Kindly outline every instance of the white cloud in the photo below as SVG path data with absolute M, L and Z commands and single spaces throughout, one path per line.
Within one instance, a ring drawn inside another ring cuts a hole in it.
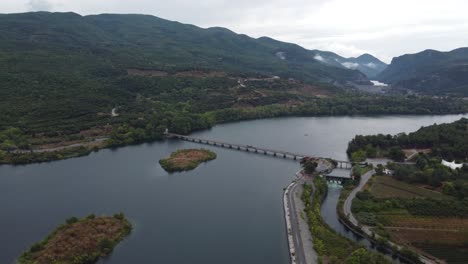
M 366 66 L 373 69 L 377 68 L 377 65 L 375 63 L 371 62 L 364 65 Z
M 375 86 L 381 86 L 386 87 L 389 85 L 384 83 L 374 80 L 369 81 Z
M 314 59 L 322 62 L 326 62 L 326 59 L 321 56 L 320 54 L 316 54 L 314 57 Z
M 343 66 L 349 69 L 355 69 L 359 67 L 359 63 L 347 62 L 341 63 Z

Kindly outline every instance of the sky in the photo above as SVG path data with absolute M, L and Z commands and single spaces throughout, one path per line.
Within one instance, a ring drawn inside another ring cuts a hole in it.
M 33 11 L 75 12 L 82 15 L 106 13 L 131 13 L 148 14 L 167 19 L 195 25 L 206 28 L 215 26 L 226 27 L 238 33 L 246 34 L 252 37 L 268 36 L 279 40 L 298 44 L 309 49 L 318 49 L 335 52 L 346 57 L 358 56 L 364 53 L 369 53 L 388 63 L 393 57 L 422 51 L 426 49 L 433 49 L 445 51 L 468 46 L 468 0 L 287 0 L 170 0 L 104 0 L 0 0 L 0 13 L 13 13 Z

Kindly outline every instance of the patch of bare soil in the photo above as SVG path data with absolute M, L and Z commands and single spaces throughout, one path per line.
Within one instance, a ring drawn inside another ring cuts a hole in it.
M 161 77 L 168 76 L 168 73 L 164 71 L 153 70 L 137 69 L 127 69 L 127 74 L 131 76 L 137 76 L 156 77 Z
M 181 72 L 178 72 L 173 75 L 173 76 L 180 77 L 196 77 L 200 78 L 213 77 L 225 77 L 228 75 L 224 72 L 210 71 L 211 72 L 195 71 L 185 71 Z
M 330 92 L 325 89 L 316 86 L 308 85 L 303 85 L 290 91 L 293 92 L 291 93 L 306 95 L 310 96 L 314 96 L 323 98 L 328 97 L 330 96 Z

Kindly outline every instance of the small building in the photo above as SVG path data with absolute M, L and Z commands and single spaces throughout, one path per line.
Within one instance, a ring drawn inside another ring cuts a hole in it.
M 458 169 L 463 167 L 463 164 L 462 163 L 460 164 L 455 163 L 455 161 L 450 162 L 443 160 L 442 160 L 441 164 L 452 169 L 453 170 Z
M 383 172 L 384 174 L 390 176 L 394 175 L 393 174 L 393 171 L 386 168 L 383 170 Z

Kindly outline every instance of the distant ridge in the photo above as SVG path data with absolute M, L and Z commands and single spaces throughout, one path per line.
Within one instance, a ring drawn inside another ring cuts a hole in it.
M 448 52 L 443 52 L 429 49 L 415 54 L 408 54 L 393 58 L 391 64 L 376 78 L 380 81 L 391 84 L 397 89 L 406 89 L 420 93 L 442 95 L 457 95 L 468 96 L 468 48 L 459 48 Z
M 353 57 L 349 58 L 345 58 L 338 55 L 332 52 L 323 51 L 317 50 L 313 50 L 316 59 L 325 64 L 343 68 L 352 69 L 358 70 L 365 74 L 369 79 L 373 79 L 384 70 L 388 65 L 375 57 L 369 54 L 364 54 L 356 58 Z
M 280 76 L 300 79 L 305 81 L 341 84 L 366 81 L 366 77 L 359 71 L 331 65 L 326 65 L 315 60 L 312 52 L 297 45 L 278 41 L 268 38 L 255 39 L 241 34 L 237 34 L 226 28 L 216 27 L 205 29 L 148 15 L 134 15 L 107 14 L 84 16 L 73 13 L 32 12 L 34 13 L 6 14 L 0 16 L 0 51 L 17 54 L 27 51 L 34 52 L 39 50 L 49 53 L 60 54 L 61 52 L 87 54 L 91 55 L 90 60 L 108 59 L 116 66 L 123 69 L 140 67 L 154 69 L 213 69 L 241 73 L 248 73 Z

